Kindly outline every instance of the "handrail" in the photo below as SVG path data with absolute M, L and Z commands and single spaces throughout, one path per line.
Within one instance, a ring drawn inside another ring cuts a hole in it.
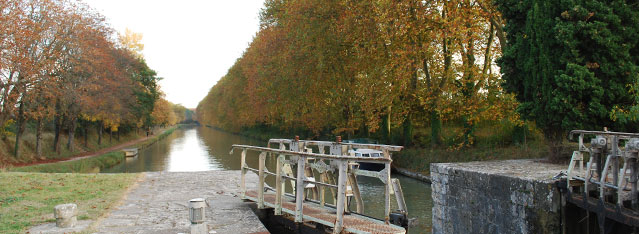
M 316 145 L 324 145 L 337 144 L 355 147 L 355 148 L 359 147 L 373 149 L 385 149 L 391 151 L 401 151 L 403 148 L 403 146 L 390 145 L 376 144 L 354 143 L 337 142 L 329 141 L 302 140 L 298 140 L 298 142 L 302 142 L 307 144 Z M 295 140 L 287 139 L 270 139 L 268 143 L 290 143 L 294 141 Z
M 633 133 L 619 132 L 603 131 L 599 131 L 579 130 L 571 130 L 569 134 L 570 139 L 572 139 L 574 135 L 578 134 L 583 135 L 589 134 L 596 135 L 613 135 L 627 137 L 639 137 L 639 133 Z
M 332 155 L 322 154 L 303 152 L 299 152 L 287 150 L 283 150 L 264 147 L 253 146 L 245 145 L 240 145 L 234 144 L 230 153 L 231 155 L 235 148 L 249 149 L 255 151 L 267 152 L 272 153 L 284 155 L 297 156 L 302 156 L 316 158 L 334 160 L 345 160 L 359 162 L 389 163 L 393 160 L 381 157 L 371 157 L 365 158 L 367 157 L 346 156 Z

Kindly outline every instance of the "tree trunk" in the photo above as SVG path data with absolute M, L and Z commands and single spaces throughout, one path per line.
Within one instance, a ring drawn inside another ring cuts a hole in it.
M 482 71 L 483 76 L 485 77 L 488 73 L 490 66 L 491 68 L 492 62 L 491 51 L 491 47 L 493 40 L 494 36 L 494 27 L 493 23 L 491 23 L 490 28 L 490 34 L 487 43 L 487 45 L 484 58 L 484 65 Z
M 402 123 L 403 127 L 403 145 L 405 146 L 409 146 L 412 144 L 413 130 L 412 117 L 412 113 L 408 113 L 404 122 Z
M 113 133 L 112 135 L 112 130 L 109 130 L 109 142 L 111 145 L 112 142 L 112 140 L 113 136 L 112 138 Z
M 433 98 L 430 108 L 431 137 L 431 146 L 435 147 L 441 144 L 441 120 L 439 110 L 439 98 L 441 94 L 442 90 L 442 86 L 446 82 L 443 80 L 439 80 L 439 85 L 435 86 L 431 76 L 427 58 L 422 58 L 422 65 L 426 79 L 427 83 L 427 87 L 436 89 L 432 91 L 431 95 Z
M 62 123 L 63 121 L 61 116 L 56 115 L 54 119 L 54 123 L 55 127 L 54 130 L 55 134 L 54 138 L 53 147 L 54 152 L 60 153 L 59 152 L 59 142 L 62 125 Z
M 75 150 L 73 150 L 74 142 L 74 135 L 77 123 L 76 118 L 70 118 L 69 123 L 68 136 L 67 149 L 72 152 Z
M 386 144 L 391 144 L 391 106 L 388 106 L 387 109 L 388 112 L 382 119 L 381 127 L 382 139 L 384 139 Z
M 19 110 L 16 127 L 17 125 L 16 139 L 14 151 L 14 156 L 17 158 L 19 155 L 19 149 L 21 137 L 23 133 L 25 125 L 24 112 L 24 106 L 21 100 L 19 107 Z
M 437 109 L 433 109 L 431 112 L 430 120 L 431 124 L 431 145 L 433 146 L 437 146 L 441 145 L 441 133 L 442 125 L 439 111 Z
M 101 145 L 103 130 L 103 125 L 101 121 L 99 121 L 98 124 L 98 145 Z
M 84 144 L 85 148 L 88 148 L 88 126 L 85 126 L 84 129 Z
M 116 135 L 118 143 L 120 140 L 120 133 L 121 132 L 117 131 L 117 135 Z
M 42 155 L 42 126 L 43 128 L 42 118 L 40 118 L 37 120 L 36 131 L 36 155 L 37 157 L 41 157 Z

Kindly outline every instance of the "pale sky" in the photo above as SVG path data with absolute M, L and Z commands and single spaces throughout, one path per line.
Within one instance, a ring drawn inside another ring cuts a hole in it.
M 259 11 L 263 6 L 264 0 L 155 0 L 83 0 L 103 14 L 114 29 L 122 33 L 127 27 L 136 33 L 143 33 L 144 55 L 150 68 L 154 69 L 160 77 L 164 78 L 160 83 L 162 89 L 166 95 L 166 99 L 174 103 L 178 103 L 190 108 L 195 108 L 200 100 L 205 97 L 209 90 L 227 71 L 241 55 L 259 29 Z

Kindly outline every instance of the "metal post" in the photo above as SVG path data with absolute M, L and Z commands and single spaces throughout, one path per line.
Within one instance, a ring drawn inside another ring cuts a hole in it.
M 625 161 L 622 169 L 621 176 L 618 182 L 617 187 L 618 185 L 617 196 L 617 202 L 619 206 L 622 206 L 623 200 L 622 201 L 623 196 L 622 196 L 624 192 L 623 189 L 625 186 L 624 184 L 626 172 L 628 165 L 630 164 L 629 159 L 630 158 L 625 158 Z
M 639 163 L 637 163 L 637 160 L 638 159 L 634 158 L 629 160 L 632 164 L 631 168 L 632 168 L 631 176 L 630 180 L 631 186 L 631 198 L 630 196 L 631 202 L 631 208 L 636 211 L 639 208 L 637 192 L 638 191 L 637 187 L 639 174 Z
M 262 152 L 259 156 L 259 170 L 258 174 L 259 178 L 258 191 L 258 209 L 264 209 L 264 196 L 265 176 L 265 166 L 266 152 Z
M 386 176 L 385 174 L 386 179 L 385 184 L 385 214 L 384 212 L 385 218 L 385 223 L 389 225 L 390 218 L 389 216 L 391 211 L 389 210 L 391 209 L 390 204 L 391 183 L 390 178 L 390 174 L 391 170 L 389 161 L 385 164 L 385 170 L 387 174 Z
M 617 185 L 619 178 L 619 171 L 620 167 L 619 162 L 620 164 L 619 155 L 619 141 L 618 136 L 613 136 L 612 147 L 612 155 L 614 159 L 612 167 L 613 169 L 613 184 Z
M 393 187 L 395 193 L 396 201 L 397 201 L 399 210 L 404 211 L 402 212 L 407 212 L 407 207 L 404 198 L 403 191 L 401 187 L 400 182 L 398 179 L 391 179 Z
M 241 197 L 242 199 L 246 199 L 246 183 L 245 185 L 246 179 L 246 171 L 247 173 L 246 164 L 246 156 L 247 150 L 245 149 L 243 149 L 241 153 L 241 179 L 240 183 L 241 189 Z
M 345 202 L 346 182 L 347 174 L 346 176 L 347 166 L 347 162 L 342 160 L 339 164 L 338 185 L 338 189 L 336 209 L 336 221 L 334 226 L 333 233 L 336 234 L 341 233 L 343 226 L 343 219 L 345 208 Z
M 605 193 L 606 187 L 605 185 L 608 172 L 608 168 L 610 167 L 610 163 L 613 158 L 613 156 L 611 155 L 609 155 L 606 160 L 605 165 L 601 174 L 600 181 L 599 190 L 600 188 L 600 200 L 604 201 L 605 203 Z
M 320 206 L 323 207 L 325 206 L 325 188 L 324 186 L 320 186 Z M 329 172 L 324 171 L 324 172 L 320 174 L 320 182 L 325 183 L 329 183 L 327 177 L 327 173 Z
M 576 165 L 579 161 L 581 166 L 580 173 L 583 171 L 583 156 L 581 152 L 579 151 L 573 151 L 573 152 L 567 173 L 567 177 L 566 181 L 567 181 L 566 185 L 568 189 L 572 188 L 570 183 L 573 178 Z
M 589 189 L 589 185 L 591 182 L 592 171 L 593 169 L 594 157 L 590 156 L 589 161 L 586 165 L 587 169 L 586 170 L 584 188 L 583 197 L 586 198 L 588 197 Z
M 362 214 L 364 211 L 364 203 L 360 193 L 360 190 L 358 184 L 356 175 L 353 173 L 347 173 L 348 175 L 348 179 L 350 186 L 351 184 L 351 189 L 356 202 L 356 212 Z
M 284 182 L 282 179 L 282 166 L 284 159 L 284 155 L 280 155 L 277 159 L 276 170 L 276 198 L 275 205 L 276 205 L 274 213 L 276 215 L 281 215 L 282 213 L 282 197 L 284 192 L 283 190 L 284 186 Z
M 303 211 L 304 189 L 304 182 L 305 172 L 304 168 L 305 168 L 306 157 L 300 155 L 298 158 L 297 168 L 296 189 L 295 193 L 296 197 L 296 205 L 295 222 L 302 222 L 303 220 Z

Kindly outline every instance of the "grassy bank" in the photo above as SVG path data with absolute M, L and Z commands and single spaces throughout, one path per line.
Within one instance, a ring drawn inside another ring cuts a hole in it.
M 13 168 L 9 169 L 10 171 L 31 172 L 58 173 L 96 173 L 107 168 L 109 168 L 118 164 L 125 160 L 125 156 L 123 152 L 119 150 L 106 153 L 98 156 L 76 160 L 53 163 L 43 164 Z M 173 133 L 178 126 L 175 126 L 168 129 L 162 133 L 149 138 L 146 140 L 130 147 L 135 147 L 142 149 L 147 147 L 164 138 Z
M 82 220 L 87 219 L 95 219 L 108 212 L 120 200 L 127 189 L 132 186 L 140 174 L 56 174 L 37 173 L 5 172 L 0 174 L 0 233 L 24 233 L 28 227 L 47 222 L 54 222 L 53 209 L 55 205 L 67 203 L 74 203 L 78 205 L 79 211 L 78 218 Z
M 31 172 L 56 173 L 97 173 L 104 169 L 117 165 L 125 159 L 125 154 L 121 151 L 114 151 L 99 156 L 81 159 L 77 160 L 35 165 L 21 167 L 11 168 L 10 171 Z
M 100 144 L 98 144 L 98 136 L 97 131 L 93 130 L 88 132 L 85 143 L 85 137 L 80 133 L 76 133 L 74 146 L 71 150 L 67 148 L 68 135 L 64 134 L 60 134 L 59 148 L 59 152 L 53 151 L 54 134 L 50 132 L 44 132 L 42 140 L 42 156 L 36 156 L 35 147 L 35 133 L 27 131 L 21 141 L 20 148 L 20 155 L 16 157 L 13 153 L 15 142 L 15 137 L 11 136 L 0 139 L 0 167 L 3 165 L 35 162 L 44 160 L 57 159 L 63 159 L 71 157 L 75 155 L 86 154 L 134 140 L 145 136 L 143 132 L 137 133 L 134 130 L 126 134 L 122 134 L 118 137 L 115 133 L 111 136 L 108 134 L 103 134 L 102 139 Z
M 519 159 L 542 158 L 547 156 L 548 149 L 546 145 L 535 142 L 524 147 L 515 145 L 502 147 L 496 147 L 480 146 L 471 148 L 467 148 L 459 150 L 441 149 L 431 149 L 409 148 L 393 155 L 393 166 L 402 168 L 425 175 L 430 175 L 430 163 L 462 162 L 500 160 Z

